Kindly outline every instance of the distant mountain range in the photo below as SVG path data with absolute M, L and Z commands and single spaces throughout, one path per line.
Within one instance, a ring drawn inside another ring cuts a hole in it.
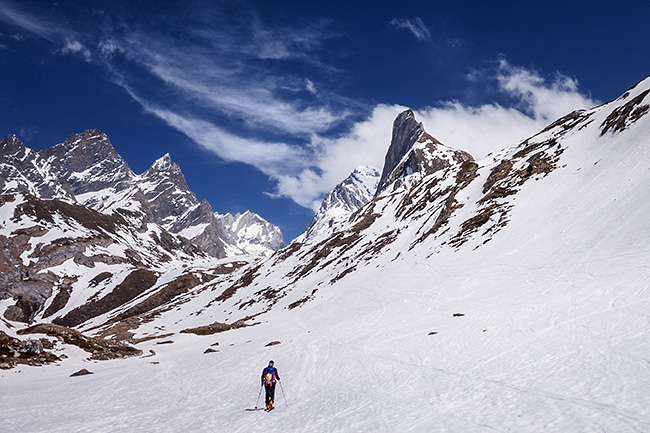
M 127 164 L 116 152 L 106 135 L 95 129 L 70 136 L 62 144 L 37 152 L 27 147 L 11 134 L 0 143 L 0 193 L 3 215 L 0 231 L 1 251 L 0 299 L 17 296 L 18 307 L 10 309 L 9 317 L 28 322 L 37 310 L 48 316 L 64 306 L 71 295 L 73 283 L 81 280 L 93 287 L 103 288 L 99 283 L 118 282 L 104 276 L 113 271 L 117 273 L 144 269 L 160 273 L 193 263 L 211 262 L 210 257 L 221 259 L 236 257 L 249 260 L 271 254 L 285 245 L 279 229 L 253 213 L 218 215 L 206 200 L 200 202 L 189 189 L 180 168 L 166 155 L 159 159 L 143 175 L 135 175 Z
M 79 204 L 106 214 L 128 211 L 142 223 L 154 222 L 169 232 L 183 236 L 212 256 L 220 258 L 251 253 L 269 254 L 283 247 L 284 243 L 280 230 L 258 216 L 243 219 L 238 225 L 224 224 L 230 217 L 214 213 L 208 201 L 199 202 L 193 192 L 189 189 L 179 166 L 173 162 L 168 154 L 158 160 L 142 175 L 135 175 L 127 164 L 116 152 L 106 135 L 97 130 L 92 130 L 70 136 L 63 143 L 39 152 L 33 151 L 24 145 L 13 135 L 0 142 L 2 169 L 0 180 L 0 194 L 26 192 L 40 199 L 56 199 L 75 204 Z M 251 236 L 254 231 L 259 236 Z

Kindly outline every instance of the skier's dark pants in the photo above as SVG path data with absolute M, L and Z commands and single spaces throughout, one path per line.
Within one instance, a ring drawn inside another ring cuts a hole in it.
M 268 385 L 269 384 L 265 385 L 266 396 L 265 400 L 266 404 L 266 406 L 268 406 L 270 402 L 274 402 L 275 384 L 276 383 Z

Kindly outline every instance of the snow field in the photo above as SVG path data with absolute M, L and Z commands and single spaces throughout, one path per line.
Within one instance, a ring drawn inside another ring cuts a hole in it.
M 395 262 L 390 270 L 396 278 L 392 283 L 382 283 L 383 271 L 377 278 L 350 280 L 350 285 L 294 311 L 274 311 L 260 317 L 264 324 L 209 336 L 173 335 L 174 344 L 157 345 L 155 340 L 137 346 L 147 354 L 151 348 L 158 354 L 150 357 L 94 363 L 73 357 L 56 366 L 0 372 L 1 404 L 7 409 L 0 425 L 2 431 L 50 432 L 95 431 L 172 432 L 181 430 L 239 432 L 272 431 L 438 431 L 442 432 L 525 431 L 633 432 L 650 430 L 650 347 L 648 343 L 650 296 L 646 289 L 649 279 L 646 256 L 585 263 L 571 274 L 552 265 L 535 268 L 506 263 L 484 264 L 479 273 L 451 263 L 433 270 L 428 262 L 407 265 Z M 279 387 L 276 391 L 276 412 L 254 411 L 261 371 L 270 358 L 276 360 L 288 406 Z M 83 367 L 96 374 L 70 379 L 68 375 Z M 218 353 L 201 353 L 216 341 Z M 281 344 L 269 348 L 264 345 L 277 339 Z

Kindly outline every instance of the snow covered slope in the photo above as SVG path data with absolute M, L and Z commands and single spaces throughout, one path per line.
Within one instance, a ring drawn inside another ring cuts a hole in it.
M 380 175 L 376 169 L 368 166 L 359 166 L 344 180 L 326 195 L 318 211 L 305 231 L 293 241 L 301 243 L 307 242 L 328 237 L 344 224 L 351 215 L 372 199 L 377 189 Z
M 248 254 L 267 256 L 283 248 L 285 244 L 282 234 L 278 227 L 268 222 L 253 212 L 247 211 L 242 214 L 238 213 L 234 216 L 229 213 L 225 215 L 220 215 L 215 212 L 215 217 L 220 223 L 223 228 L 229 242 Z
M 397 178 L 330 237 L 313 243 L 294 243 L 264 261 L 246 265 L 228 275 L 208 277 L 176 298 L 171 308 L 161 308 L 131 331 L 146 357 L 96 363 L 84 360 L 88 356 L 59 344 L 71 356 L 60 365 L 0 372 L 1 430 L 68 432 L 72 431 L 280 431 L 597 432 L 650 432 L 650 347 L 648 343 L 650 300 L 650 201 L 650 82 L 648 78 L 611 103 L 564 117 L 536 135 L 483 161 L 466 160 L 405 183 Z M 274 360 L 282 378 L 273 413 L 254 411 L 259 389 L 259 374 L 270 358 Z M 83 325 L 96 334 L 108 329 L 101 319 Z M 79 379 L 67 377 L 84 366 L 96 373 Z M 235 325 L 227 332 L 203 335 L 220 324 Z M 16 333 L 1 321 L 4 332 Z

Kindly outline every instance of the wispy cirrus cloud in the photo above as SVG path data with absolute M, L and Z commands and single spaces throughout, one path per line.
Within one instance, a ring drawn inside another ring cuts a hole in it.
M 0 21 L 11 25 L 16 26 L 35 34 L 51 42 L 59 42 L 66 34 L 70 33 L 53 20 L 45 17 L 41 17 L 18 6 L 12 2 L 4 1 L 0 1 Z
M 72 33 L 55 25 L 53 20 L 38 18 L 10 4 L 0 14 L 0 20 L 14 24 L 57 45 L 57 54 L 72 55 L 96 66 L 145 110 L 186 135 L 203 148 L 228 162 L 239 162 L 252 165 L 275 181 L 277 186 L 269 195 L 289 198 L 306 208 L 317 209 L 324 194 L 344 178 L 358 165 L 381 167 L 391 136 L 392 121 L 406 106 L 377 104 L 373 107 L 346 98 L 330 90 L 338 72 L 319 58 L 319 51 L 327 41 L 340 36 L 329 28 L 329 22 L 295 23 L 291 26 L 270 26 L 254 15 L 243 13 L 233 20 L 231 14 L 223 16 L 211 9 L 197 13 L 179 7 L 178 14 L 166 14 L 163 20 L 153 19 L 142 23 L 120 22 L 119 26 L 106 25 Z M 560 74 L 550 79 L 533 70 L 512 65 L 503 57 L 487 70 L 471 74 L 468 78 L 511 100 L 505 105 L 494 103 L 473 106 L 457 101 L 440 101 L 428 107 L 412 107 L 429 132 L 447 145 L 468 151 L 478 158 L 510 146 L 535 133 L 557 118 L 575 109 L 593 106 L 597 103 L 579 91 L 578 81 Z M 405 20 L 396 18 L 389 25 L 408 30 L 421 41 L 432 37 L 421 19 Z
M 429 30 L 420 17 L 416 17 L 412 19 L 395 18 L 390 21 L 389 25 L 398 29 L 405 29 L 410 31 L 417 39 L 422 41 L 426 41 L 431 39 L 431 34 Z
M 103 40 L 98 47 L 110 69 L 145 99 L 151 98 L 157 105 L 165 105 L 160 96 L 174 99 L 175 105 L 216 120 L 222 118 L 225 124 L 236 122 L 251 132 L 276 135 L 304 135 L 323 132 L 345 121 L 351 115 L 338 100 L 340 96 L 315 91 L 317 78 L 296 74 L 291 68 L 313 70 L 316 76 L 323 67 L 313 51 L 318 49 L 324 40 L 333 36 L 327 33 L 322 24 L 313 24 L 300 28 L 266 28 L 258 19 L 250 19 L 249 31 L 241 32 L 241 23 L 231 23 L 227 26 L 201 26 L 201 21 L 182 38 L 156 31 L 130 30 Z M 136 90 L 144 72 L 165 85 L 153 94 L 143 85 Z M 121 66 L 112 60 L 117 54 L 139 68 L 135 77 L 132 70 Z

